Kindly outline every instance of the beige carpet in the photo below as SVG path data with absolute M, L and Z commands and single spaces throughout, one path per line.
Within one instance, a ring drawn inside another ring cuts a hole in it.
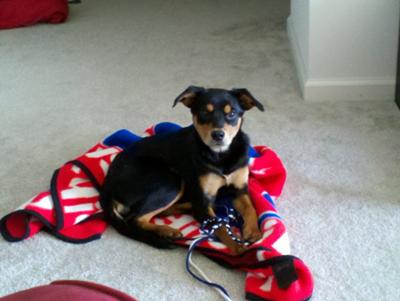
M 139 132 L 152 123 L 168 120 L 185 124 L 190 122 L 189 112 L 182 106 L 171 109 L 173 98 L 190 84 L 218 87 L 246 87 L 267 106 L 266 113 L 252 111 L 247 114 L 245 128 L 255 144 L 266 144 L 275 149 L 288 167 L 288 181 L 279 205 L 290 235 L 293 254 L 303 259 L 313 271 L 315 279 L 315 292 L 313 300 L 352 301 L 400 300 L 400 114 L 394 103 L 381 101 L 367 102 L 304 104 L 299 93 L 285 27 L 290 1 L 269 0 L 249 1 L 105 1 L 83 0 L 83 4 L 71 6 L 69 21 L 62 25 L 42 25 L 0 32 L 0 186 L 0 216 L 10 212 L 36 193 L 48 187 L 52 172 L 61 164 L 86 150 L 106 134 L 123 127 Z M 194 281 L 184 270 L 185 250 L 159 251 L 125 238 L 109 228 L 101 240 L 83 245 L 66 244 L 43 232 L 22 243 L 9 244 L 0 237 L 0 295 L 59 279 L 80 279 L 100 282 L 124 291 L 143 300 L 221 300 L 216 293 Z M 202 256 L 196 256 L 196 260 L 212 279 L 224 285 L 236 300 L 244 300 L 244 273 L 223 269 Z

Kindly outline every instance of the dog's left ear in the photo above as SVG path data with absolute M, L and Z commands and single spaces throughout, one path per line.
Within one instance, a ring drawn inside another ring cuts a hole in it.
M 195 100 L 199 93 L 203 92 L 206 90 L 202 87 L 192 86 L 190 86 L 185 90 L 176 98 L 174 102 L 173 107 L 175 107 L 178 102 L 181 102 L 186 106 L 190 108 L 191 108 Z
M 239 89 L 232 89 L 231 92 L 234 95 L 238 98 L 241 106 L 244 110 L 248 110 L 254 107 L 254 106 L 258 108 L 260 111 L 264 111 L 264 106 L 246 89 L 241 88 Z

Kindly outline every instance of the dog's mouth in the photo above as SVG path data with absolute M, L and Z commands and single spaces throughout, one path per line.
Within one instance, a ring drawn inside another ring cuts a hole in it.
M 223 141 L 216 141 L 212 140 L 208 145 L 211 150 L 219 153 L 227 151 L 229 148 L 230 144 L 228 144 Z
M 218 146 L 222 146 L 226 144 L 222 141 L 212 141 L 212 144 Z

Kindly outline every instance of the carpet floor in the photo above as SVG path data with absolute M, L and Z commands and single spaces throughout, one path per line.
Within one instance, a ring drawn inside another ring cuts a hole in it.
M 285 220 L 291 240 L 292 252 L 308 264 L 315 276 L 315 292 L 313 300 L 324 301 L 400 300 L 400 113 L 393 102 L 377 101 L 306 103 L 301 99 L 286 31 L 286 22 L 289 12 L 289 0 L 225 1 L 127 1 L 84 0 L 82 4 L 71 5 L 68 22 L 60 25 L 40 25 L 0 32 L 0 158 L 0 216 L 9 213 L 35 194 L 47 188 L 53 171 L 66 161 L 85 151 L 104 136 L 119 128 L 125 128 L 140 133 L 149 125 L 161 121 L 172 121 L 186 125 L 191 122 L 190 114 L 184 106 L 171 107 L 174 98 L 190 84 L 211 87 L 247 87 L 266 107 L 266 112 L 251 111 L 246 114 L 244 129 L 250 134 L 253 144 L 270 145 L 280 156 L 288 169 L 288 179 L 278 207 Z M 59 279 L 80 279 L 98 282 L 121 290 L 142 300 L 221 300 L 214 291 L 196 282 L 184 270 L 185 250 L 160 251 L 120 236 L 110 227 L 100 240 L 82 245 L 67 244 L 43 232 L 23 242 L 11 244 L 0 238 L 0 296 L 19 290 Z M 245 273 L 225 269 L 198 254 L 195 259 L 211 278 L 226 287 L 235 300 L 243 300 Z

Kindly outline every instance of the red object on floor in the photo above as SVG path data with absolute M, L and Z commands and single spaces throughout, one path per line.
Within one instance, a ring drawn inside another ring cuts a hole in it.
M 32 25 L 42 22 L 49 23 L 61 23 L 65 21 L 68 15 L 68 5 L 67 0 L 0 0 L 0 29 L 7 29 Z
M 62 280 L 53 282 L 50 284 L 36 287 L 21 291 L 4 297 L 0 297 L 0 301 L 23 301 L 27 300 L 32 301 L 52 301 L 56 300 L 71 301 L 96 301 L 100 300 L 105 301 L 137 301 L 137 300 L 124 293 L 109 287 L 91 282 L 75 280 Z

